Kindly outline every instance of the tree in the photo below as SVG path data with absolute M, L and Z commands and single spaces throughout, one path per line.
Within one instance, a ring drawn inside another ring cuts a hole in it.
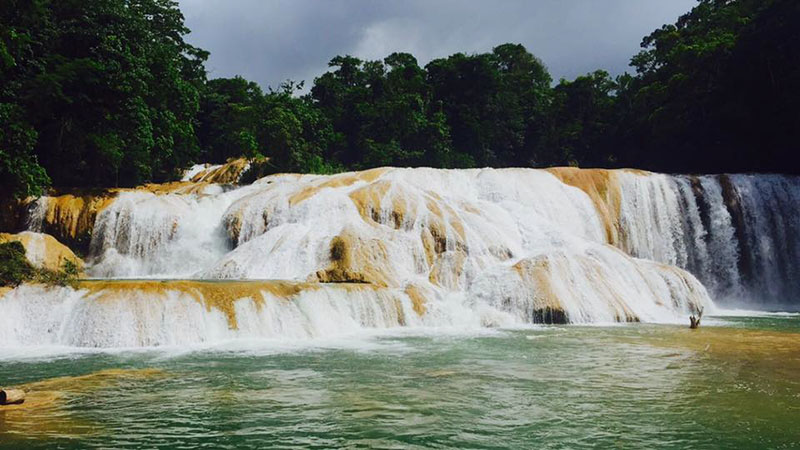
M 631 163 L 656 170 L 705 172 L 726 171 L 798 171 L 784 163 L 792 159 L 800 133 L 800 119 L 795 112 L 800 104 L 800 30 L 800 3 L 790 0 L 701 0 L 698 5 L 672 25 L 666 25 L 644 38 L 641 52 L 631 60 L 638 74 L 629 87 L 633 100 L 630 126 L 636 130 L 630 146 L 639 148 Z
M 209 80 L 202 92 L 197 132 L 202 152 L 199 158 L 206 162 L 222 163 L 229 158 L 242 156 L 251 157 L 261 156 L 265 145 L 256 138 L 264 106 L 264 96 L 259 86 L 240 77 L 224 78 Z
M 357 168 L 366 168 L 384 165 L 433 165 L 439 167 L 450 165 L 450 138 L 440 104 L 433 103 L 425 72 L 412 55 L 405 53 L 393 53 L 381 61 L 362 61 L 349 56 L 332 58 L 330 65 L 336 69 L 323 75 L 317 79 L 311 93 L 312 104 L 330 119 L 333 131 L 330 141 L 331 148 L 327 153 L 328 158 L 337 160 L 346 167 Z
M 552 80 L 544 64 L 520 44 L 503 44 L 493 49 L 492 58 L 498 70 L 500 82 L 499 88 L 490 101 L 489 111 L 492 124 L 489 138 L 492 143 L 492 149 L 498 156 L 499 164 L 505 166 L 527 166 L 537 163 L 534 154 L 545 131 L 552 94 L 550 85 Z
M 615 154 L 618 150 L 614 142 L 617 121 L 616 84 L 605 71 L 598 70 L 593 73 L 577 77 L 573 82 L 562 79 L 553 91 L 553 100 L 548 116 L 551 125 L 536 154 L 537 163 L 544 165 L 576 165 L 600 167 L 614 166 Z
M 38 135 L 25 116 L 25 109 L 18 103 L 21 92 L 21 68 L 28 64 L 30 56 L 36 45 L 30 31 L 31 24 L 46 20 L 41 0 L 28 2 L 10 1 L 6 6 L 0 10 L 0 88 L 0 155 L 0 198 L 36 196 L 40 195 L 51 182 L 45 170 L 39 163 L 34 151 Z
M 486 54 L 469 56 L 459 53 L 444 59 L 433 60 L 426 67 L 428 81 L 432 88 L 433 101 L 441 107 L 450 129 L 454 152 L 463 155 L 462 159 L 468 166 L 481 165 L 490 165 L 495 161 L 487 128 L 489 121 L 489 106 L 491 94 L 496 91 L 499 85 L 498 73 L 493 68 L 491 59 Z
M 492 53 L 472 55 L 456 54 L 444 59 L 434 60 L 426 66 L 428 78 L 433 94 L 433 101 L 441 105 L 450 128 L 455 153 L 463 155 L 461 159 L 469 165 L 494 166 L 529 165 L 532 161 L 533 153 L 546 126 L 545 116 L 550 100 L 550 76 L 545 66 L 520 44 L 504 44 L 495 48 Z
M 299 96 L 301 85 L 290 81 L 265 93 L 257 84 L 239 77 L 206 80 L 204 63 L 209 53 L 185 43 L 186 28 L 176 0 L 6 0 L 0 15 L 0 197 L 39 195 L 51 184 L 65 186 L 132 186 L 143 182 L 173 180 L 182 169 L 194 162 L 221 162 L 233 157 L 259 158 L 261 172 L 294 171 L 322 173 L 387 165 L 449 167 L 574 165 L 612 167 L 631 166 L 669 172 L 765 171 L 800 172 L 800 166 L 791 165 L 800 139 L 800 13 L 800 2 L 789 0 L 703 0 L 673 24 L 665 25 L 644 38 L 641 51 L 630 61 L 637 72 L 613 79 L 601 70 L 554 85 L 545 65 L 520 44 L 506 43 L 480 54 L 456 54 L 431 61 L 423 68 L 411 53 L 392 53 L 382 60 L 364 61 L 348 55 L 331 58 L 328 72 L 315 79 L 309 94 Z
M 272 166 L 279 172 L 330 173 L 340 170 L 336 162 L 324 158 L 323 150 L 329 146 L 333 135 L 333 131 L 329 121 L 319 110 L 314 107 L 308 97 L 298 98 L 293 96 L 294 92 L 302 88 L 302 84 L 298 85 L 292 82 L 286 82 L 276 91 L 271 91 L 265 98 L 265 106 L 259 134 L 263 141 Z
M 0 177 L 3 181 L 0 187 L 0 198 L 38 196 L 43 193 L 43 189 L 51 183 L 44 168 L 38 164 L 37 158 L 33 153 L 33 146 L 36 140 L 36 132 L 21 117 L 21 111 L 17 105 L 6 103 L 0 103 L 0 121 L 3 125 L 0 129 Z
M 3 81 L 14 88 L 6 97 L 14 100 L 22 114 L 22 119 L 36 132 L 34 152 L 55 183 L 61 185 L 131 185 L 147 181 L 168 179 L 193 158 L 197 150 L 194 128 L 200 90 L 205 76 L 201 63 L 208 54 L 185 43 L 181 37 L 188 32 L 176 2 L 168 0 L 39 0 L 32 2 L 17 2 L 17 7 L 3 8 L 2 26 L 15 41 L 25 46 L 24 58 L 16 59 L 13 70 L 3 72 Z
M 334 131 L 330 147 L 326 153 L 326 158 L 339 161 L 346 166 L 352 166 L 359 160 L 358 127 L 362 120 L 356 106 L 366 101 L 367 95 L 363 71 L 361 70 L 362 60 L 349 56 L 338 56 L 331 59 L 328 65 L 336 70 L 327 72 L 313 81 L 314 85 L 311 90 L 311 94 L 314 104 L 331 123 Z

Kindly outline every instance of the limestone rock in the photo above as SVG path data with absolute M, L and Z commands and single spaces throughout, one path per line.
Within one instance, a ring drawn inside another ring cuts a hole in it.
M 27 258 L 31 264 L 37 267 L 54 271 L 58 271 L 62 266 L 65 261 L 69 260 L 76 264 L 80 271 L 85 263 L 66 246 L 62 244 L 51 235 L 27 231 L 15 234 L 0 233 L 0 242 L 20 241 L 25 248 Z

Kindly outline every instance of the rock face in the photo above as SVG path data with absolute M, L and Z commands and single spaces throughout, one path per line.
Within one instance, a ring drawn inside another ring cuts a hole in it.
M 609 244 L 618 245 L 620 241 L 620 226 L 619 222 L 621 201 L 621 191 L 617 172 L 603 169 L 582 169 L 571 167 L 560 167 L 546 169 L 564 183 L 580 189 L 586 193 L 592 201 L 604 226 L 606 234 L 606 240 Z
M 251 161 L 245 158 L 229 159 L 225 164 L 214 165 L 208 164 L 198 164 L 187 170 L 184 174 L 182 181 L 189 181 L 197 183 L 235 184 L 239 182 L 241 177 L 251 166 Z
M 50 234 L 71 247 L 86 253 L 90 242 L 95 221 L 100 212 L 113 202 L 119 190 L 109 190 L 89 193 L 73 193 L 42 197 L 32 202 L 28 207 L 30 211 L 27 222 L 30 230 Z
M 26 256 L 30 263 L 36 267 L 57 271 L 61 268 L 64 261 L 70 261 L 77 265 L 79 270 L 83 268 L 84 262 L 78 257 L 67 247 L 59 242 L 51 235 L 26 231 L 16 234 L 0 233 L 0 242 L 20 241 L 26 249 Z

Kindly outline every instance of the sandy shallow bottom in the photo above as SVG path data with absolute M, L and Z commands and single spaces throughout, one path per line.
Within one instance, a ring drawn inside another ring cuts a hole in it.
M 800 448 L 800 314 L 709 318 L 698 331 L 676 326 L 637 324 L 607 327 L 552 326 L 509 330 L 409 330 L 321 342 L 231 342 L 204 349 L 169 349 L 94 351 L 59 349 L 0 349 L 0 384 L 28 389 L 26 404 L 0 408 L 0 448 L 193 448 L 334 447 L 365 446 L 391 448 L 427 447 L 484 448 L 511 447 L 566 448 Z

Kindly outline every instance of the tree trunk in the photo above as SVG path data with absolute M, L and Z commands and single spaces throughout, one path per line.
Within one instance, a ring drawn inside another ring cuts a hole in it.
M 0 389 L 0 405 L 5 405 L 20 404 L 24 402 L 25 396 L 25 392 L 22 390 L 4 390 Z

